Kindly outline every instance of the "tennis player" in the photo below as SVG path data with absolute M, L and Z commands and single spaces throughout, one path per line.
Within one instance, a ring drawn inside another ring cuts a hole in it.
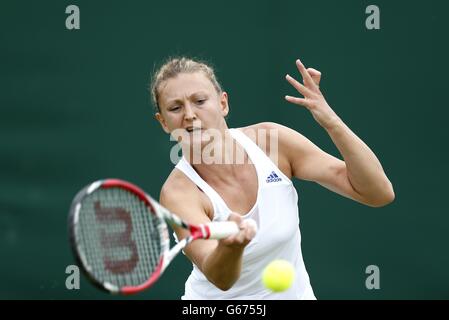
M 292 177 L 317 183 L 343 196 L 372 207 L 380 207 L 391 203 L 395 196 L 392 186 L 376 156 L 364 142 L 352 132 L 326 101 L 319 87 L 321 73 L 313 68 L 306 69 L 299 59 L 295 63 L 302 77 L 301 82 L 288 75 L 286 79 L 303 97 L 285 96 L 288 102 L 305 107 L 311 112 L 315 120 L 328 134 L 341 154 L 341 160 L 325 152 L 297 131 L 275 123 L 258 123 L 242 128 L 228 128 L 226 117 L 229 112 L 228 94 L 222 89 L 211 66 L 201 61 L 183 57 L 170 59 L 155 72 L 152 79 L 151 92 L 156 111 L 156 117 L 165 132 L 176 138 L 181 146 L 183 155 L 163 185 L 160 195 L 160 203 L 190 223 L 206 223 L 212 221 L 232 220 L 240 225 L 240 233 L 222 240 L 197 240 L 183 250 L 193 264 L 193 270 L 186 282 L 183 299 L 316 299 L 303 261 L 299 224 L 298 195 L 291 181 Z M 292 263 L 296 271 L 295 281 L 288 290 L 278 293 L 271 292 L 262 285 L 261 276 L 264 267 L 275 259 L 284 259 Z M 178 240 L 188 235 L 185 230 L 175 229 Z M 246 222 L 249 217 L 255 220 L 258 226 L 257 234 L 253 225 Z M 210 161 L 210 155 L 214 156 L 214 161 Z

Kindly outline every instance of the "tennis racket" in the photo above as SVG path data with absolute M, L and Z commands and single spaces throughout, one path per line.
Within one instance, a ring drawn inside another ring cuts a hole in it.
M 189 224 L 170 212 L 138 187 L 126 181 L 115 179 L 107 179 L 94 182 L 84 188 L 77 194 L 72 203 L 69 216 L 69 230 L 71 247 L 78 264 L 92 283 L 101 289 L 111 293 L 132 294 L 143 291 L 156 282 L 173 259 L 184 247 L 196 239 L 222 239 L 239 232 L 239 227 L 235 222 L 227 221 L 196 225 Z M 179 242 L 171 248 L 167 223 L 172 226 L 178 226 L 190 230 L 190 235 Z

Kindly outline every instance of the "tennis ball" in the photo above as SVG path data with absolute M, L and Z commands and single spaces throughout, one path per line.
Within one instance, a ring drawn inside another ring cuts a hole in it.
M 269 289 L 274 292 L 280 292 L 288 289 L 292 284 L 294 280 L 295 276 L 295 271 L 293 266 L 288 261 L 284 260 L 274 260 L 266 266 L 263 272 L 262 277 L 262 281 L 265 287 Z

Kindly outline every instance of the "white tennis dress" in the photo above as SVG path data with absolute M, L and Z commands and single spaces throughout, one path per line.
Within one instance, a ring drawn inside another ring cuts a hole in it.
M 239 129 L 229 129 L 231 135 L 245 150 L 255 167 L 258 178 L 258 190 L 256 203 L 250 211 L 242 218 L 252 218 L 257 222 L 258 231 L 254 239 L 245 247 L 241 274 L 239 279 L 228 291 L 222 291 L 209 282 L 202 272 L 193 263 L 193 269 L 185 284 L 185 293 L 182 297 L 183 300 L 245 299 L 249 300 L 270 299 L 316 299 L 314 295 L 304 263 L 301 248 L 301 236 L 299 227 L 298 196 L 293 184 L 258 146 Z M 294 283 L 288 290 L 278 293 L 274 293 L 265 288 L 260 280 L 264 268 L 274 259 L 284 259 L 292 263 L 296 271 Z M 209 198 L 212 203 L 214 211 L 213 221 L 226 221 L 231 211 L 219 194 L 202 179 L 183 156 L 175 167 L 180 170 L 198 186 Z

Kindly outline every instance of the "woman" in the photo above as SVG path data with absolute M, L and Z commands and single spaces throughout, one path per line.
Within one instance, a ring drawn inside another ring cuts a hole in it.
M 156 117 L 165 132 L 170 134 L 180 142 L 183 156 L 163 185 L 160 196 L 160 203 L 190 223 L 205 223 L 213 221 L 232 220 L 239 224 L 241 232 L 222 240 L 199 240 L 190 244 L 184 251 L 193 264 L 193 270 L 186 283 L 183 299 L 315 299 L 301 253 L 297 193 L 290 179 L 294 177 L 305 180 L 314 181 L 335 192 L 369 206 L 380 207 L 394 201 L 394 191 L 377 158 L 367 145 L 352 132 L 328 105 L 319 88 L 321 73 L 313 68 L 306 69 L 299 59 L 296 64 L 303 79 L 302 84 L 287 74 L 286 79 L 304 98 L 285 96 L 288 102 L 306 107 L 312 114 L 314 118 L 327 132 L 340 152 L 344 161 L 327 154 L 298 132 L 275 123 L 259 123 L 243 128 L 229 129 L 225 119 L 229 111 L 228 96 L 218 82 L 211 67 L 204 63 L 183 57 L 169 60 L 154 75 L 151 88 L 153 102 L 157 109 Z M 289 289 L 280 293 L 273 293 L 264 288 L 260 280 L 263 268 L 274 259 L 284 259 L 292 263 L 296 271 L 295 281 Z M 175 229 L 178 240 L 188 235 L 185 230 Z M 249 218 L 256 221 L 258 229 L 257 234 L 253 224 L 247 223 Z M 266 146 L 267 139 L 272 142 Z

